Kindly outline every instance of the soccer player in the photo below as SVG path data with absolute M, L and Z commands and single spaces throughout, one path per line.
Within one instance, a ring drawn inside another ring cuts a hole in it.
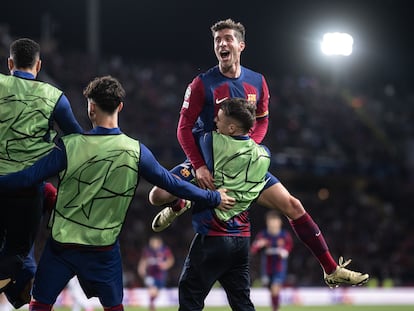
M 170 248 L 164 244 L 163 239 L 159 236 L 151 236 L 147 245 L 143 250 L 137 269 L 139 275 L 144 281 L 145 285 L 148 289 L 149 297 L 149 311 L 155 311 L 155 301 L 159 294 L 159 290 L 165 287 L 167 279 L 167 271 L 172 268 L 175 262 L 174 256 Z
M 118 80 L 110 76 L 98 77 L 90 82 L 84 91 L 87 102 L 88 115 L 94 128 L 87 133 L 67 135 L 63 137 L 52 151 L 24 170 L 0 177 L 0 191 L 4 192 L 29 187 L 58 174 L 60 179 L 56 203 L 50 218 L 50 236 L 45 246 L 39 262 L 35 277 L 30 305 L 30 310 L 51 310 L 59 294 L 73 276 L 77 276 L 87 297 L 98 297 L 105 310 L 123 310 L 122 300 L 123 296 L 122 268 L 119 241 L 118 237 L 140 177 L 179 196 L 225 210 L 232 207 L 235 200 L 226 195 L 224 188 L 217 191 L 203 190 L 174 176 L 158 163 L 150 151 L 141 143 L 122 133 L 118 125 L 118 114 L 122 109 L 125 92 Z
M 275 210 L 271 210 L 266 213 L 266 228 L 259 232 L 255 237 L 251 246 L 251 253 L 254 255 L 260 253 L 261 259 L 261 275 L 263 285 L 268 287 L 270 291 L 272 311 L 278 311 L 280 303 L 280 292 L 286 278 L 288 263 L 288 258 L 293 246 L 293 241 L 290 233 L 282 228 L 283 223 L 279 212 Z
M 242 66 L 240 62 L 241 54 L 245 48 L 245 29 L 243 25 L 229 19 L 216 22 L 211 28 L 218 65 L 194 78 L 186 90 L 178 124 L 177 135 L 179 142 L 188 160 L 172 169 L 172 173 L 181 178 L 185 178 L 190 170 L 195 170 L 195 174 L 198 185 L 202 188 L 214 189 L 214 180 L 197 145 L 197 136 L 201 133 L 210 131 L 214 129 L 214 119 L 223 100 L 234 97 L 243 97 L 257 106 L 255 124 L 250 132 L 251 138 L 260 144 L 266 133 L 268 124 L 268 112 L 269 92 L 265 79 L 262 75 Z M 336 263 L 329 250 L 328 246 L 320 229 L 298 199 L 291 194 L 276 177 L 268 173 L 266 185 L 257 200 L 259 205 L 278 210 L 289 219 L 292 227 L 299 239 L 308 247 L 319 262 L 323 269 L 324 279 L 329 287 L 335 287 L 342 284 L 360 285 L 368 281 L 369 275 L 356 272 L 345 268 L 351 261 Z M 154 188 L 152 192 L 154 202 L 158 205 L 168 205 L 154 218 L 155 230 L 159 231 L 166 228 L 178 216 L 187 210 L 189 205 L 180 200 L 168 202 L 169 196 L 163 197 L 164 192 Z
M 28 167 L 54 147 L 53 140 L 56 134 L 54 130 L 54 124 L 58 125 L 63 134 L 78 133 L 83 130 L 74 117 L 70 104 L 66 96 L 57 88 L 49 84 L 36 79 L 42 64 L 40 57 L 40 47 L 38 43 L 28 38 L 22 38 L 13 42 L 10 46 L 10 54 L 8 61 L 9 75 L 0 74 L 0 176 L 21 170 Z M 5 207 L 0 218 L 0 245 L 2 245 L 0 252 L 0 292 L 4 291 L 9 301 L 15 308 L 19 308 L 30 301 L 30 293 L 32 281 L 36 267 L 32 249 L 39 227 L 43 210 L 44 190 L 44 183 L 41 181 L 26 188 L 10 191 L 0 197 L 0 206 Z
M 204 306 L 204 301 L 215 282 L 219 281 L 227 295 L 230 306 L 234 310 L 255 310 L 250 295 L 249 251 L 250 243 L 250 224 L 248 212 L 251 204 L 257 197 L 266 183 L 265 177 L 270 164 L 270 157 L 268 149 L 255 143 L 247 134 L 255 122 L 255 106 L 243 98 L 232 98 L 223 101 L 216 117 L 217 131 L 210 132 L 200 137 L 199 144 L 208 167 L 213 172 L 215 187 L 225 187 L 230 195 L 236 199 L 236 205 L 228 211 L 206 208 L 199 204 L 194 205 L 192 217 L 193 227 L 196 233 L 185 261 L 179 282 L 179 310 L 202 310 Z M 191 174 L 185 179 L 192 182 L 195 176 Z M 170 194 L 170 200 L 175 199 Z M 154 203 L 150 195 L 150 202 Z

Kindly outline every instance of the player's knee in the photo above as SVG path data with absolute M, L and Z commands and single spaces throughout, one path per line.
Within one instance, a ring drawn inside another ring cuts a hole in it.
M 160 188 L 155 186 L 155 187 L 152 188 L 149 194 L 149 200 L 152 205 L 159 206 L 163 206 L 163 205 L 172 201 L 176 198 L 163 189 Z
M 292 219 L 296 219 L 305 214 L 306 212 L 300 200 L 291 195 L 290 194 L 288 201 L 289 208 L 289 212 L 287 216 Z
M 162 205 L 161 198 L 161 189 L 155 186 L 156 187 L 153 187 L 149 193 L 149 200 L 152 205 L 158 206 Z

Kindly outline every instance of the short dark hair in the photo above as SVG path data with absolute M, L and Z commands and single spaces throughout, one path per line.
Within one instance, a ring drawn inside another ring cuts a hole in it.
M 232 99 L 227 99 L 222 102 L 220 109 L 222 109 L 225 115 L 234 119 L 239 122 L 241 127 L 246 134 L 253 127 L 256 117 L 255 110 L 256 112 L 256 106 L 248 101 L 244 98 L 230 98 Z
M 235 35 L 239 41 L 245 41 L 245 27 L 240 22 L 236 22 L 228 17 L 228 19 L 219 21 L 214 24 L 211 27 L 211 31 L 214 38 L 215 32 L 225 29 L 231 29 L 235 31 Z
M 40 45 L 32 39 L 26 38 L 18 39 L 11 43 L 10 48 L 10 56 L 13 61 L 16 68 L 24 68 L 22 69 L 32 68 L 35 66 L 36 62 L 40 57 Z
M 83 94 L 87 99 L 91 99 L 104 111 L 108 113 L 113 113 L 119 105 L 124 99 L 125 95 L 125 91 L 120 82 L 115 78 L 109 75 L 105 76 L 97 77 L 89 83 L 85 89 L 84 88 Z

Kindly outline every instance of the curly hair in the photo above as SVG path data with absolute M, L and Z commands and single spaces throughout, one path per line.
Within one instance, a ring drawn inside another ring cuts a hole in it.
M 230 98 L 232 99 L 227 99 L 222 102 L 220 109 L 222 109 L 225 115 L 232 118 L 240 123 L 240 126 L 246 134 L 253 127 L 256 117 L 255 112 L 257 107 L 243 98 Z
M 104 111 L 108 113 L 113 113 L 121 102 L 123 102 L 126 94 L 124 89 L 121 84 L 117 79 L 112 77 L 111 75 L 106 76 L 98 77 L 91 81 L 84 90 L 83 94 L 87 99 L 91 99 Z

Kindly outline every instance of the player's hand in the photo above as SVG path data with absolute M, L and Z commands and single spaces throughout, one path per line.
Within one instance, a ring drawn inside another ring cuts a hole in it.
M 263 238 L 256 240 L 253 245 L 259 249 L 266 247 L 269 245 L 269 241 L 267 239 Z
M 281 247 L 277 247 L 276 250 L 278 255 L 282 258 L 287 258 L 289 256 L 289 252 L 285 249 Z
M 227 190 L 222 188 L 217 190 L 220 192 L 221 200 L 220 204 L 215 208 L 219 208 L 218 209 L 223 211 L 227 211 L 229 210 L 235 205 L 236 201 L 233 197 L 231 197 L 226 194 Z
M 214 180 L 211 174 L 206 165 L 205 165 L 198 168 L 195 173 L 196 175 L 196 179 L 199 187 L 203 189 L 206 189 L 215 190 L 214 181 Z

